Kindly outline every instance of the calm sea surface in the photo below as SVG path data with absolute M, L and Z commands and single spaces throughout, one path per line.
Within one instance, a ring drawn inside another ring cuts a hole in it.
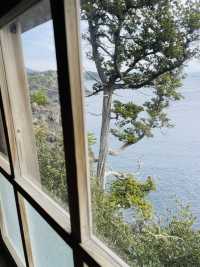
M 140 169 L 137 175 L 138 179 L 144 180 L 149 175 L 153 177 L 156 183 L 157 188 L 156 192 L 151 193 L 150 198 L 154 206 L 157 213 L 162 215 L 166 213 L 166 209 L 175 207 L 175 199 L 179 199 L 186 204 L 190 204 L 193 212 L 197 219 L 197 223 L 200 227 L 200 75 L 194 73 L 188 75 L 184 81 L 183 86 L 180 90 L 184 96 L 183 100 L 173 103 L 167 111 L 174 125 L 174 128 L 159 130 L 154 130 L 154 138 L 146 138 L 137 144 L 125 150 L 117 157 L 109 156 L 107 169 L 119 171 L 124 171 L 132 173 L 138 172 L 138 162 L 140 162 Z M 100 132 L 101 117 L 99 115 L 101 112 L 102 96 L 95 96 L 86 99 L 87 111 L 87 130 L 93 132 L 98 139 Z M 151 95 L 151 89 L 146 89 L 139 93 L 128 91 L 125 93 L 119 90 L 114 98 L 126 101 L 133 101 L 137 103 L 143 102 L 147 97 Z M 110 139 L 110 146 L 112 149 L 121 146 L 112 136 Z M 93 150 L 98 151 L 98 140 Z M 88 81 L 86 85 L 88 88 L 92 85 Z

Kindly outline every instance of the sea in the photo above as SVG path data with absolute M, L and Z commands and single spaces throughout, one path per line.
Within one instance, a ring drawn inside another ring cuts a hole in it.
M 179 101 L 172 102 L 166 111 L 174 128 L 157 129 L 153 131 L 153 138 L 145 138 L 136 144 L 129 147 L 117 156 L 109 156 L 107 162 L 107 170 L 114 171 L 131 173 L 135 175 L 139 180 L 143 181 L 149 176 L 153 177 L 156 187 L 156 192 L 151 192 L 148 197 L 154 208 L 155 213 L 159 218 L 164 219 L 169 213 L 177 210 L 177 205 L 190 206 L 191 211 L 196 218 L 196 226 L 200 226 L 200 73 L 189 73 L 183 81 L 180 91 L 184 98 Z M 96 96 L 86 97 L 85 103 L 86 107 L 86 124 L 88 132 L 92 132 L 95 136 L 97 141 L 93 148 L 97 156 L 98 152 L 101 123 L 102 94 Z M 151 87 L 136 91 L 130 90 L 123 91 L 123 90 L 116 91 L 114 98 L 124 102 L 131 101 L 135 103 L 141 103 L 153 96 Z M 111 136 L 109 140 L 109 148 L 116 149 L 120 147 L 121 143 L 116 140 L 116 138 Z M 131 211 L 127 211 L 126 216 L 128 221 L 132 220 L 133 215 Z M 85 85 L 89 91 L 94 82 L 88 80 Z M 106 183 L 110 183 L 108 177 Z M 114 120 L 111 125 L 114 126 Z

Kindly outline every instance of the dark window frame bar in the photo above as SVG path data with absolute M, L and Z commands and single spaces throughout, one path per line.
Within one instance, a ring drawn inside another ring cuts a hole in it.
M 23 228 L 22 219 L 19 202 L 18 193 L 15 187 L 13 187 L 15 201 L 18 219 L 20 231 L 21 241 L 22 239 L 22 244 L 24 255 L 26 266 L 29 267 L 28 253 L 27 250 L 25 240 L 25 236 Z M 9 141 L 9 139 L 8 132 L 6 123 L 5 114 L 3 106 L 3 101 L 1 91 L 0 92 L 0 110 L 2 117 L 3 125 L 3 129 L 5 137 L 8 154 L 9 163 L 10 165 L 11 175 L 9 175 L 11 180 L 12 178 L 14 181 L 14 171 L 11 152 Z M 2 63 L 3 65 L 3 62 Z
M 4 242 L 3 237 L 2 239 L 1 230 L 0 232 L 0 249 L 4 254 L 6 258 L 7 259 L 5 260 L 9 262 L 9 266 L 7 267 L 17 267 L 17 266 L 13 258 Z
M 69 69 L 66 38 L 65 20 L 64 9 L 64 0 L 50 0 L 53 25 L 55 41 L 55 45 L 57 64 L 57 70 L 58 88 L 60 104 L 61 112 L 61 117 L 63 133 L 64 148 L 65 154 L 65 162 L 67 177 L 66 176 L 68 187 L 68 196 L 69 206 L 71 225 L 71 231 L 75 238 L 77 242 L 81 242 L 80 218 L 79 209 L 79 202 L 77 176 L 77 171 L 75 151 L 74 128 L 73 118 L 71 97 L 70 88 L 70 84 Z
M 74 267 L 82 267 L 84 263 L 92 267 L 101 267 L 87 252 L 81 245 L 81 236 L 80 221 L 77 180 L 76 163 L 75 153 L 74 130 L 71 97 L 68 64 L 67 46 L 66 39 L 65 23 L 64 0 L 50 0 L 54 30 L 58 77 L 58 87 L 61 109 L 61 116 L 63 129 L 65 154 L 67 174 L 67 178 L 69 201 L 70 216 L 72 233 L 68 234 L 37 202 L 16 182 L 14 173 L 7 128 L 6 123 L 2 98 L 0 94 L 0 109 L 2 112 L 2 116 L 8 151 L 11 170 L 11 175 L 7 174 L 0 166 L 0 172 L 12 186 L 15 194 L 15 200 L 17 207 L 18 219 L 20 226 L 20 231 L 24 252 L 26 264 L 29 267 L 22 222 L 18 198 L 18 194 L 21 194 L 26 200 L 52 228 L 73 250 Z M 17 6 L 13 5 L 13 9 L 21 11 L 17 13 L 10 11 L 8 12 L 12 15 L 6 17 L 6 24 L 12 19 L 32 6 L 42 0 L 36 0 L 29 2 L 25 0 L 20 2 L 22 3 Z M 0 26 L 4 25 L 1 22 Z M 22 2 L 26 4 L 23 6 Z

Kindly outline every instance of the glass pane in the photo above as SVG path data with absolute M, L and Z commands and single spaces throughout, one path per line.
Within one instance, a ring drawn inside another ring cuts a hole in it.
M 1 112 L 0 113 L 0 154 L 2 154 L 7 157 L 8 155 L 6 143 L 5 137 L 3 124 Z
M 57 266 L 62 267 L 74 267 L 73 258 L 73 254 L 72 250 L 57 234 L 33 208 L 25 200 L 26 204 L 28 221 L 29 227 L 30 237 L 35 266 L 40 267 L 48 266 L 49 267 L 53 267 Z
M 199 231 L 200 227 L 200 182 L 199 178 L 200 168 L 200 139 L 199 135 L 200 97 L 199 83 L 200 79 L 200 62 L 197 58 L 200 48 L 198 41 L 199 37 L 199 4 L 195 1 L 90 1 L 81 1 L 81 45 L 85 93 L 86 124 L 88 137 L 89 149 L 88 153 L 90 162 L 93 233 L 131 266 L 200 266 L 199 251 L 196 255 L 196 246 L 200 239 Z
M 32 123 L 34 133 L 39 171 L 38 177 L 31 177 L 32 180 L 42 186 L 42 189 L 50 196 L 61 206 L 66 209 L 68 201 L 67 192 L 67 186 L 63 142 L 63 136 L 61 123 L 60 106 L 58 91 L 57 76 L 57 70 L 53 27 L 50 10 L 49 1 L 45 0 L 36 5 L 21 16 L 16 20 L 20 23 L 21 29 L 21 41 L 26 73 L 28 81 L 28 108 L 30 108 L 32 117 Z
M 25 266 L 25 262 L 22 244 L 18 219 L 16 207 L 14 194 L 12 186 L 7 181 L 3 176 L 4 175 L 0 174 L 0 204 L 2 211 L 3 218 L 3 222 L 5 226 L 5 230 L 6 232 L 4 233 L 9 240 L 12 246 L 23 263 Z

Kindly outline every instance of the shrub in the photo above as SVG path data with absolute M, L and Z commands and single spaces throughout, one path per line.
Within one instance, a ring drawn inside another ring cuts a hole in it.
M 40 106 L 44 106 L 48 104 L 48 98 L 46 92 L 44 90 L 40 89 L 41 90 L 38 90 L 32 93 L 31 96 L 31 103 L 36 103 Z

